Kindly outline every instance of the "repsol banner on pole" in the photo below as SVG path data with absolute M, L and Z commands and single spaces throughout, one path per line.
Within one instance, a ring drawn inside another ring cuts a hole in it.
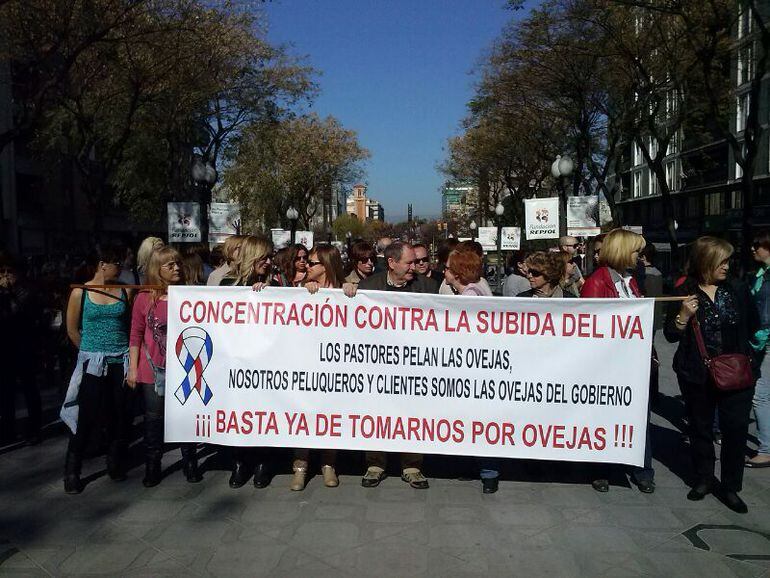
M 617 463 L 642 465 L 645 443 L 653 317 L 653 300 L 534 299 L 448 296 L 371 291 L 361 291 L 351 299 L 338 290 L 322 290 L 312 296 L 303 288 L 267 288 L 258 293 L 243 287 L 189 287 L 171 287 L 169 296 L 165 436 L 167 442 L 206 442 L 223 445 L 351 449 Z

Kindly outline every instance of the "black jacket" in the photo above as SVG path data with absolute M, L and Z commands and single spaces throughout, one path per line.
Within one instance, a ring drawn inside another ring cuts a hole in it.
M 681 380 L 702 385 L 708 382 L 708 373 L 696 343 L 692 323 L 688 323 L 685 329 L 681 330 L 676 326 L 675 319 L 681 308 L 681 302 L 671 302 L 664 326 L 664 335 L 669 342 L 679 342 L 673 361 L 673 369 Z M 728 332 L 723 329 L 723 343 L 730 344 L 718 353 L 742 353 L 752 357 L 750 340 L 760 325 L 756 308 L 746 285 L 736 281 L 726 281 L 726 288 L 732 293 L 737 315 L 737 324 Z M 686 295 L 699 294 L 698 283 L 689 279 L 675 291 L 677 295 Z M 703 326 L 705 313 L 704 307 L 699 307 L 696 314 L 699 322 Z M 707 298 L 700 294 L 701 299 Z
M 404 287 L 398 288 L 387 283 L 387 271 L 383 271 L 371 275 L 359 283 L 358 289 L 363 290 L 372 290 L 391 291 L 434 294 L 438 293 L 439 286 L 434 280 L 421 275 L 415 274 L 413 279 L 407 283 Z

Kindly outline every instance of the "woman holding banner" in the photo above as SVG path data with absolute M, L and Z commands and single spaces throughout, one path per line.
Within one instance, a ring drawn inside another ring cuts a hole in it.
M 481 258 L 473 247 L 465 246 L 461 243 L 449 254 L 444 272 L 444 281 L 451 290 L 453 294 L 467 296 L 493 296 L 488 284 L 480 282 L 483 269 L 483 262 Z M 478 459 L 482 484 L 482 493 L 491 494 L 497 492 L 499 484 L 499 473 L 501 462 L 499 458 L 484 457 Z
M 132 389 L 139 389 L 144 400 L 145 456 L 145 474 L 143 485 L 151 488 L 161 482 L 161 463 L 163 452 L 165 376 L 168 307 L 167 286 L 183 284 L 182 263 L 181 256 L 174 248 L 167 246 L 152 253 L 147 268 L 147 283 L 158 288 L 140 293 L 135 300 L 132 313 L 129 356 L 130 362 L 126 381 Z M 181 444 L 183 471 L 188 482 L 195 483 L 202 480 L 198 467 L 195 443 Z
M 373 273 L 376 260 L 376 253 L 371 245 L 363 240 L 355 243 L 351 246 L 349 258 L 349 272 L 344 282 L 350 283 L 357 286 L 361 280 L 365 279 Z
M 754 411 L 757 427 L 758 446 L 756 455 L 746 460 L 746 466 L 752 468 L 763 468 L 770 467 L 770 357 L 767 346 L 770 335 L 770 231 L 760 231 L 755 238 L 752 247 L 753 256 L 759 267 L 758 271 L 750 278 L 751 293 L 757 306 L 759 317 L 760 327 L 752 340 L 752 346 L 756 353 L 760 367 L 760 377 L 757 381 L 753 402 Z
M 308 249 L 303 245 L 297 243 L 286 248 L 286 253 L 277 273 L 274 278 L 280 286 L 292 287 L 296 287 L 300 285 L 306 277 L 307 271 Z
M 529 290 L 519 293 L 516 297 L 561 298 L 574 298 L 575 295 L 562 289 L 561 282 L 566 273 L 566 266 L 565 261 L 560 253 L 548 253 L 541 250 L 528 256 L 525 260 L 524 267 L 530 286 Z
M 269 285 L 279 285 L 271 276 L 274 255 L 272 242 L 264 238 L 252 236 L 247 236 L 242 239 L 237 260 L 232 265 L 230 275 L 221 281 L 220 286 L 252 286 L 254 290 L 260 290 Z M 242 487 L 253 474 L 253 485 L 258 488 L 264 488 L 269 485 L 272 477 L 271 470 L 268 464 L 269 453 L 266 449 L 237 447 L 232 449 L 232 471 L 229 481 L 229 486 L 234 489 Z
M 341 288 L 345 281 L 341 256 L 338 249 L 331 245 L 316 245 L 309 255 L 307 274 L 304 285 L 312 295 L 322 288 Z M 290 487 L 292 491 L 302 491 L 305 487 L 310 455 L 310 449 L 296 449 L 294 453 L 293 468 L 293 476 Z M 335 468 L 337 450 L 327 449 L 321 452 L 321 470 L 325 487 L 337 487 L 339 483 Z
M 677 292 L 687 298 L 669 311 L 664 328 L 666 339 L 679 344 L 674 358 L 673 367 L 680 384 L 689 418 L 691 453 L 697 476 L 695 484 L 687 496 L 689 500 L 698 501 L 718 489 L 720 499 L 734 512 L 745 513 L 749 510 L 738 494 L 742 488 L 744 453 L 754 390 L 755 377 L 750 366 L 751 340 L 759 326 L 756 308 L 746 287 L 728 281 L 729 261 L 734 249 L 727 241 L 713 237 L 701 237 L 692 244 L 688 276 Z M 715 408 L 718 412 L 722 438 L 720 459 L 721 465 L 721 484 L 714 477 L 715 458 L 713 426 Z M 717 365 L 711 363 L 718 357 L 732 359 L 733 369 L 729 372 L 730 383 L 726 382 Z
M 641 298 L 642 295 L 633 276 L 640 254 L 646 243 L 641 235 L 622 229 L 614 229 L 604 237 L 599 256 L 598 269 L 586 279 L 581 291 L 581 298 Z M 649 423 L 648 424 L 645 450 L 644 467 L 632 469 L 631 478 L 642 493 L 653 493 L 655 489 Z M 608 470 L 604 469 L 601 477 L 593 480 L 592 485 L 596 491 L 605 492 L 609 490 Z M 651 366 L 651 384 L 653 372 L 657 372 L 657 357 L 653 347 Z M 648 422 L 649 422 L 649 398 L 648 400 Z
M 79 350 L 76 367 L 71 379 L 61 414 L 62 419 L 72 431 L 68 445 L 65 464 L 64 487 L 66 494 L 78 494 L 83 488 L 80 475 L 83 456 L 92 436 L 99 436 L 99 431 L 106 430 L 108 451 L 107 458 L 107 471 L 110 478 L 116 481 L 126 480 L 124 456 L 127 447 L 131 418 L 130 409 L 132 396 L 125 386 L 129 354 L 129 290 L 119 288 L 87 289 L 75 288 L 70 295 L 66 315 L 67 334 L 70 340 Z M 85 285 L 101 286 L 115 284 L 121 270 L 121 252 L 112 246 L 105 246 L 89 258 L 89 263 L 95 267 L 95 275 Z

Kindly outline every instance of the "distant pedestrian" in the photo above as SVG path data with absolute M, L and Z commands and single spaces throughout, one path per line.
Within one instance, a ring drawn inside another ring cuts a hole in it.
M 514 251 L 509 260 L 509 266 L 511 270 L 510 274 L 506 278 L 503 286 L 502 295 L 508 297 L 513 297 L 517 296 L 521 293 L 530 290 L 531 286 L 527 276 L 526 260 L 528 256 L 527 251 L 520 250 Z
M 562 254 L 542 251 L 538 251 L 529 255 L 524 263 L 530 288 L 516 296 L 521 297 L 560 298 L 575 298 L 573 294 L 564 290 L 561 285 L 566 273 L 566 265 Z
M 759 267 L 756 273 L 749 277 L 750 288 L 758 311 L 760 327 L 753 336 L 752 345 L 756 353 L 760 367 L 760 376 L 757 381 L 753 401 L 753 408 L 756 421 L 758 445 L 756 455 L 746 460 L 746 466 L 752 468 L 761 468 L 770 467 L 770 355 L 768 355 L 768 343 L 770 335 L 770 231 L 761 231 L 756 235 L 752 247 L 752 254 Z
M 164 246 L 164 242 L 159 237 L 147 237 L 142 241 L 136 254 L 136 266 L 140 284 L 145 284 L 146 280 L 146 271 L 152 254 Z
M 386 236 L 378 239 L 375 246 L 376 252 L 376 259 L 374 271 L 376 273 L 380 273 L 387 270 L 387 259 L 385 256 L 385 251 L 388 246 L 393 243 L 393 239 Z
M 227 238 L 223 244 L 222 251 L 224 260 L 208 277 L 206 285 L 211 286 L 219 286 L 221 282 L 230 272 L 234 262 L 237 260 L 242 242 L 245 236 L 241 235 L 232 235 Z

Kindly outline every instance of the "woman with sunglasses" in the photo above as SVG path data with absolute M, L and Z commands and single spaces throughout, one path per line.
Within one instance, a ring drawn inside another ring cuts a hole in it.
M 517 297 L 560 298 L 574 298 L 575 295 L 568 291 L 563 290 L 561 283 L 564 278 L 566 271 L 565 261 L 560 253 L 550 253 L 539 251 L 528 256 L 524 262 L 526 275 L 530 285 L 530 289 L 518 294 Z
M 308 250 L 303 244 L 294 244 L 287 248 L 284 257 L 279 261 L 276 256 L 276 265 L 278 265 L 278 271 L 274 278 L 280 286 L 291 287 L 296 287 L 300 285 L 305 278 L 307 271 L 307 266 Z
M 341 255 L 338 249 L 331 245 L 316 245 L 309 254 L 307 275 L 304 284 L 308 291 L 312 294 L 323 288 L 341 288 L 345 280 L 343 272 Z M 294 453 L 293 468 L 293 476 L 290 487 L 292 491 L 302 491 L 305 487 L 310 455 L 310 449 L 296 449 Z M 336 487 L 340 484 L 335 469 L 337 450 L 326 449 L 321 451 L 321 472 L 326 487 Z
M 372 246 L 362 240 L 353 244 L 350 249 L 348 269 L 348 274 L 343 281 L 358 286 L 360 281 L 370 276 L 374 270 L 376 259 L 376 254 Z
M 130 410 L 132 397 L 125 387 L 126 373 L 129 366 L 129 307 L 130 291 L 122 288 L 73 289 L 69 298 L 66 316 L 67 333 L 71 342 L 79 351 L 75 370 L 72 376 L 61 412 L 62 419 L 72 432 L 68 445 L 65 464 L 64 487 L 66 494 L 77 494 L 83 490 L 80 474 L 83 455 L 92 437 L 105 430 L 107 438 L 107 471 L 110 478 L 116 481 L 126 480 L 124 456 L 127 447 L 131 417 Z M 120 250 L 108 244 L 89 257 L 89 263 L 95 267 L 95 274 L 84 286 L 115 285 L 122 266 Z
M 242 241 L 238 257 L 231 269 L 230 275 L 222 280 L 220 286 L 250 286 L 255 290 L 260 290 L 268 285 L 280 286 L 272 277 L 273 259 L 273 245 L 268 239 L 252 236 L 246 236 Z M 232 471 L 229 481 L 229 486 L 234 489 L 242 487 L 254 475 L 253 485 L 258 488 L 264 488 L 269 485 L 272 477 L 271 468 L 268 463 L 271 451 L 264 448 L 247 448 L 237 447 L 232 449 Z
M 607 234 L 602 243 L 598 261 L 599 266 L 585 281 L 582 287 L 580 297 L 585 298 L 641 298 L 642 296 L 633 274 L 636 268 L 640 253 L 647 244 L 641 235 L 622 229 L 614 229 Z M 635 467 L 631 473 L 631 478 L 642 493 L 653 493 L 655 489 L 649 426 L 648 429 L 645 449 L 644 468 Z M 598 476 L 591 484 L 597 492 L 609 492 L 609 468 L 602 466 L 596 469 Z M 653 347 L 651 364 L 657 369 L 657 358 Z
M 158 485 L 162 479 L 161 466 L 163 451 L 165 378 L 168 308 L 168 286 L 184 284 L 181 255 L 174 248 L 167 246 L 156 251 L 151 255 L 147 269 L 147 283 L 157 288 L 139 293 L 133 305 L 129 350 L 130 362 L 127 380 L 129 387 L 139 390 L 144 402 L 145 476 L 142 483 L 147 488 Z M 181 445 L 184 475 L 189 483 L 196 483 L 202 480 L 198 467 L 195 444 L 186 443 Z

